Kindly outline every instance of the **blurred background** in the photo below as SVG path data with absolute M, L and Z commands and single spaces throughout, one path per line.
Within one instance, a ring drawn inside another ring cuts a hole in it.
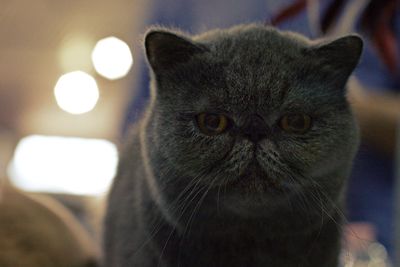
M 134 70 L 133 58 L 137 53 L 141 53 L 140 39 L 141 27 L 147 6 L 145 1 L 46 1 L 13 1 L 1 0 L 0 5 L 0 33 L 2 37 L 0 44 L 0 119 L 1 169 L 4 177 L 6 169 L 10 171 L 13 181 L 22 187 L 38 187 L 47 185 L 33 185 L 41 179 L 56 179 L 55 174 L 68 175 L 72 174 L 72 165 L 66 166 L 59 165 L 61 161 L 85 165 L 84 158 L 95 157 L 114 157 L 114 159 L 102 158 L 103 162 L 86 169 L 94 169 L 104 176 L 103 180 L 109 179 L 116 162 L 115 143 L 120 134 L 120 128 L 131 93 Z M 107 188 L 91 183 L 97 189 L 70 188 L 69 191 L 80 190 L 84 193 L 99 193 Z M 7 162 L 18 143 L 12 167 Z M 41 173 L 44 166 L 40 166 L 44 160 L 48 161 L 46 174 Z M 80 149 L 89 154 L 75 153 Z M 26 175 L 34 175 L 31 181 Z M 76 181 L 84 182 L 79 177 Z
M 117 148 L 125 113 L 132 94 L 132 85 L 135 74 L 135 57 L 142 52 L 140 41 L 145 17 L 149 6 L 149 1 L 140 0 L 92 1 L 52 1 L 46 0 L 26 1 L 0 0 L 0 184 L 0 267 L 69 266 L 92 266 L 99 256 L 100 236 L 99 228 L 104 196 L 110 185 L 118 161 Z M 71 253 L 67 258 L 65 252 Z
M 365 43 L 364 54 L 349 87 L 349 98 L 353 105 L 362 130 L 362 143 L 350 182 L 348 197 L 348 219 L 343 266 L 388 266 L 395 256 L 394 242 L 395 200 L 395 158 L 396 130 L 400 116 L 399 43 L 399 0 L 250 0 L 244 1 L 212 0 L 125 0 L 103 1 L 0 0 L 0 267 L 30 266 L 94 266 L 100 257 L 101 221 L 105 197 L 114 176 L 118 160 L 118 147 L 130 126 L 139 119 L 149 97 L 148 84 L 148 71 L 143 57 L 142 36 L 149 25 L 158 24 L 180 28 L 194 34 L 217 27 L 224 28 L 240 23 L 258 22 L 302 33 L 311 38 L 332 37 L 355 32 L 363 36 Z M 65 250 L 72 251 L 77 251 L 65 260 Z

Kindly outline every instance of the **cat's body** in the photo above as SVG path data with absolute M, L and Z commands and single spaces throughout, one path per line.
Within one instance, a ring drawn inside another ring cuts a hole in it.
M 312 44 L 304 38 L 258 25 L 246 25 L 223 31 L 216 31 L 190 39 L 164 30 L 149 32 L 146 38 L 147 57 L 154 72 L 152 89 L 153 97 L 145 117 L 133 132 L 122 154 L 118 172 L 110 195 L 105 237 L 105 266 L 110 267 L 226 267 L 279 267 L 307 266 L 314 267 L 336 267 L 339 253 L 341 213 L 345 184 L 358 143 L 357 128 L 346 100 L 344 87 L 348 77 L 356 64 L 361 50 L 361 42 L 358 37 L 350 36 L 325 45 Z

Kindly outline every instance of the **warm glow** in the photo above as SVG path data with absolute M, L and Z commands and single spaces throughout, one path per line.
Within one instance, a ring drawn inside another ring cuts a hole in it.
M 75 71 L 62 75 L 59 79 L 55 87 L 54 92 L 57 103 L 61 109 L 67 112 L 74 114 L 80 114 L 88 112 L 94 108 L 98 100 L 99 96 L 99 92 L 96 81 L 93 77 L 86 73 L 81 71 Z
M 69 72 L 74 70 L 78 70 L 91 71 L 93 68 L 90 58 L 93 47 L 94 47 L 95 41 L 90 38 L 89 36 L 80 34 L 76 34 L 72 35 L 68 35 L 64 37 L 59 50 L 58 57 L 59 62 L 61 67 L 64 72 Z
M 14 157 L 9 166 L 9 174 L 13 183 L 22 190 L 89 195 L 97 195 L 105 193 L 108 189 L 115 174 L 118 159 L 117 152 L 115 145 L 108 141 L 97 139 L 89 139 L 65 137 L 55 137 L 34 135 L 26 137 L 19 142 L 15 152 Z
M 128 45 L 123 41 L 115 37 L 108 37 L 97 42 L 97 43 L 92 53 L 92 61 L 95 68 L 98 73 L 103 76 L 111 80 L 120 78 L 126 75 L 129 71 L 132 65 L 133 61 L 131 52 Z

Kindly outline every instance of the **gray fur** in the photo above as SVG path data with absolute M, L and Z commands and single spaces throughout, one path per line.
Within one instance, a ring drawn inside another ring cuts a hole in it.
M 110 267 L 198 267 L 258 267 L 263 266 L 278 267 L 306 266 L 315 267 L 336 267 L 340 244 L 341 211 L 346 181 L 358 143 L 358 130 L 345 96 L 345 83 L 357 63 L 362 47 L 361 39 L 352 35 L 329 43 L 325 40 L 312 41 L 293 33 L 281 32 L 269 27 L 254 24 L 237 26 L 226 30 L 217 30 L 193 37 L 165 29 L 152 29 L 147 33 L 145 43 L 147 56 L 152 70 L 152 98 L 144 118 L 134 129 L 122 154 L 117 176 L 110 194 L 105 226 L 105 266 Z M 208 136 L 201 133 L 194 122 L 194 116 L 202 112 L 222 112 L 233 119 L 234 127 L 222 135 Z M 277 126 L 280 117 L 288 113 L 305 113 L 313 118 L 312 128 L 304 134 L 288 134 Z M 253 116 L 261 117 L 264 122 L 264 138 L 254 143 L 243 132 Z

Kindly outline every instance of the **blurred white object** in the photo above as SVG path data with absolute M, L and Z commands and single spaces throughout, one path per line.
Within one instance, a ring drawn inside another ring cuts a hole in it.
M 105 193 L 108 189 L 115 174 L 118 159 L 117 150 L 114 144 L 106 140 L 63 137 L 42 136 L 34 135 L 22 139 L 17 146 L 14 156 L 9 166 L 8 170 L 11 180 L 15 185 L 23 190 L 86 195 L 99 195 Z
M 390 267 L 392 266 L 389 261 L 387 252 L 384 246 L 377 242 L 372 242 L 365 246 L 363 250 L 353 251 L 346 249 L 342 250 L 341 261 L 341 265 L 339 266 L 346 267 Z
M 92 61 L 95 68 L 98 73 L 103 76 L 111 80 L 112 80 L 124 77 L 130 70 L 133 62 L 132 54 L 128 45 L 123 41 L 115 37 L 108 37 L 98 41 L 92 53 Z
M 90 75 L 82 71 L 75 71 L 62 75 L 58 80 L 54 90 L 54 94 L 58 105 L 62 109 L 67 112 L 74 114 L 80 114 L 88 112 L 94 108 L 99 98 L 99 90 L 96 82 L 94 78 Z

